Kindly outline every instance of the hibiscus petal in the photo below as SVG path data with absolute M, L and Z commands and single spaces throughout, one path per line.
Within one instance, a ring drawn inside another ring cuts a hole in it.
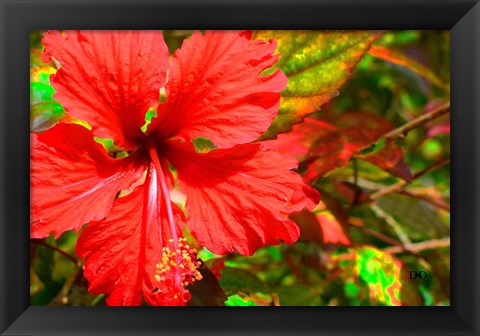
M 184 41 L 182 47 L 176 51 L 171 62 L 169 73 L 169 80 L 166 87 L 167 101 L 158 107 L 158 118 L 154 119 L 148 131 L 156 138 L 167 138 L 178 136 L 188 140 L 201 136 L 208 138 L 217 146 L 223 148 L 252 141 L 259 137 L 268 127 L 277 113 L 280 99 L 279 93 L 287 84 L 287 77 L 278 70 L 268 75 L 259 74 L 276 63 L 279 55 L 272 55 L 276 48 L 276 42 L 251 41 L 248 34 L 236 31 L 215 31 L 202 34 L 198 32 L 194 33 L 189 40 Z
M 169 53 L 161 32 L 147 31 L 66 31 L 62 33 L 55 31 L 45 33 L 43 41 L 45 49 L 41 58 L 47 63 L 53 57 L 62 64 L 56 75 L 51 75 L 51 82 L 57 92 L 54 96 L 72 116 L 90 123 L 96 136 L 113 139 L 116 145 L 126 149 L 133 149 L 144 136 L 140 129 L 145 123 L 145 115 L 148 109 L 157 103 L 160 89 L 165 84 Z
M 109 294 L 106 304 L 115 306 L 124 305 L 141 305 L 143 300 L 152 305 L 163 305 L 168 303 L 157 291 L 157 284 L 155 280 L 156 264 L 162 258 L 162 248 L 171 236 L 168 226 L 166 213 L 162 204 L 163 200 L 158 192 L 157 179 L 154 166 L 150 165 L 146 183 L 142 186 L 135 188 L 131 194 L 116 200 L 112 210 L 106 219 L 88 224 L 79 237 L 76 248 L 76 253 L 79 257 L 86 258 L 84 274 L 89 281 L 89 291 L 95 294 Z M 177 224 L 184 223 L 183 214 L 179 208 L 172 204 Z
M 177 169 L 180 187 L 187 195 L 186 208 L 189 215 L 187 224 L 200 244 L 217 254 L 224 254 L 237 251 L 245 255 L 251 255 L 259 247 L 271 244 L 278 244 L 280 239 L 291 244 L 299 237 L 299 230 L 296 224 L 288 218 L 289 214 L 299 211 L 305 207 L 312 208 L 316 205 L 314 199 L 318 198 L 318 193 L 303 183 L 301 177 L 290 169 L 297 166 L 296 160 L 286 159 L 275 152 L 264 150 L 261 144 L 252 144 L 238 145 L 229 149 L 219 149 L 206 153 L 196 153 L 189 143 L 168 142 L 164 147 L 164 154 Z
M 130 156 L 122 159 L 115 159 L 110 157 L 99 143 L 95 142 L 91 131 L 79 125 L 61 123 L 44 133 L 31 135 L 31 238 L 43 238 L 54 232 L 57 238 L 61 233 L 71 229 L 79 230 L 86 222 L 103 219 L 111 208 L 118 191 L 129 189 L 133 182 L 140 178 L 145 168 L 145 164 L 141 152 L 137 152 Z

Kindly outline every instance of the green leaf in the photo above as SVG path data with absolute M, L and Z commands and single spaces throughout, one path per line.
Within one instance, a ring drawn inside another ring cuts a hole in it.
M 428 288 L 428 290 L 433 297 L 434 301 L 431 305 L 439 305 L 441 301 L 446 302 L 450 301 L 450 293 L 451 275 L 450 271 L 451 267 L 450 263 L 451 261 L 451 257 L 450 248 L 444 248 L 440 249 L 436 249 L 429 251 L 423 251 L 426 260 L 429 264 L 432 276 L 426 279 L 430 281 L 425 284 Z M 421 264 L 418 268 L 419 269 L 423 268 Z
M 65 306 L 63 305 L 74 306 L 93 306 L 98 304 L 104 296 L 100 295 L 97 297 L 88 292 L 87 288 L 82 286 L 73 285 L 70 290 L 68 294 L 68 300 L 66 304 L 60 301 L 53 300 L 50 304 L 52 306 L 58 305 Z
M 198 137 L 194 139 L 193 138 L 192 142 L 195 148 L 195 151 L 201 153 L 205 153 L 211 151 L 211 150 L 216 148 L 214 144 L 208 139 L 204 137 Z
M 279 68 L 288 76 L 288 84 L 281 94 L 281 103 L 278 115 L 261 139 L 273 139 L 278 133 L 289 131 L 294 124 L 301 122 L 303 118 L 317 111 L 332 98 L 338 95 L 339 88 L 346 82 L 354 66 L 359 62 L 370 46 L 379 37 L 378 33 L 370 31 L 258 31 L 253 38 L 266 40 L 275 39 L 278 44 L 277 51 L 282 55 L 274 68 Z
M 30 34 L 30 67 L 40 67 L 45 65 L 46 64 L 42 62 L 41 57 L 43 46 L 41 42 L 43 37 L 43 32 L 41 31 L 31 31 Z
M 42 246 L 38 246 L 34 262 L 34 269 L 35 273 L 43 284 L 43 288 L 31 298 L 31 305 L 38 306 L 49 304 L 55 297 L 62 288 L 64 282 L 64 278 L 60 281 L 53 278 L 53 272 L 56 264 L 53 250 Z
M 56 103 L 40 103 L 42 104 L 37 104 L 30 107 L 31 126 L 31 130 L 35 132 L 43 131 L 53 126 L 57 122 L 64 116 L 64 109 L 60 104 Z
M 42 246 L 37 246 L 37 252 L 34 267 L 35 272 L 44 285 L 49 286 L 53 281 L 52 275 L 55 263 L 54 259 L 53 250 Z
M 225 303 L 226 306 L 257 306 L 254 301 L 248 298 L 248 297 L 245 299 L 241 298 L 239 295 L 235 294 L 236 295 L 231 295 Z
M 220 284 L 227 294 L 236 294 L 240 292 L 243 293 L 248 294 L 260 292 L 265 293 L 269 292 L 267 287 L 264 282 L 260 279 L 254 274 L 246 270 L 230 267 L 226 267 L 221 271 Z
M 274 289 L 277 294 L 281 305 L 282 306 L 318 306 L 323 304 L 319 291 L 315 287 L 297 284 L 296 285 L 286 286 L 280 286 Z
M 42 288 L 42 290 L 41 290 L 30 299 L 30 304 L 33 306 L 43 306 L 47 305 L 55 298 L 62 288 L 63 287 L 63 283 L 58 281 L 54 281 L 50 286 Z
M 153 118 L 157 116 L 156 108 L 150 108 L 147 112 L 145 116 L 145 123 L 141 128 L 142 131 L 145 132 L 150 124 L 152 119 Z
M 385 148 L 386 142 L 385 138 L 380 138 L 377 142 L 361 150 L 357 157 L 366 156 L 376 154 L 381 150 Z
M 49 65 L 42 65 L 42 66 L 30 69 L 30 82 L 36 82 L 48 85 L 50 85 L 50 81 L 49 79 L 52 74 L 56 73 L 57 70 L 53 67 Z M 53 92 L 53 87 L 52 89 L 52 94 Z
M 39 104 L 45 103 L 56 102 L 55 101 L 52 96 L 55 91 L 49 84 L 47 84 L 40 82 L 31 82 L 30 85 L 30 105 L 32 106 Z
M 51 127 L 62 118 L 64 117 L 65 112 L 61 104 L 58 103 L 52 96 L 55 91 L 52 86 L 48 82 L 48 77 L 51 72 L 49 70 L 41 71 L 42 68 L 34 68 L 35 72 L 31 76 L 32 79 L 39 80 L 30 82 L 30 114 L 31 130 L 35 132 L 43 131 Z
M 427 202 L 407 195 L 397 194 L 388 194 L 377 200 L 375 204 L 381 208 L 386 213 L 391 216 L 400 224 L 402 229 L 411 240 L 417 241 L 436 238 L 448 237 L 450 232 L 447 224 L 440 216 L 439 211 Z

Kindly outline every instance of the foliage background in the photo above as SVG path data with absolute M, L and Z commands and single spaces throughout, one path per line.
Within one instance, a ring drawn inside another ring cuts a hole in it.
M 199 246 L 187 232 L 188 240 L 200 249 L 204 279 L 191 286 L 192 299 L 190 305 L 258 306 L 263 305 L 288 306 L 450 305 L 450 198 L 449 47 L 449 31 L 389 31 L 374 37 L 373 48 L 355 56 L 360 62 L 348 62 L 348 48 L 316 63 L 319 67 L 312 78 L 304 59 L 290 58 L 300 74 L 301 87 L 290 87 L 293 98 L 292 111 L 287 111 L 286 97 L 281 105 L 289 120 L 282 119 L 264 135 L 265 139 L 274 137 L 278 131 L 286 132 L 286 138 L 297 135 L 306 138 L 299 142 L 309 153 L 300 157 L 299 171 L 311 185 L 320 191 L 322 200 L 313 213 L 303 212 L 292 217 L 301 227 L 301 239 L 295 244 L 263 247 L 250 257 L 236 255 L 218 256 Z M 74 250 L 78 234 L 69 231 L 56 240 L 52 236 L 41 240 L 30 240 L 30 289 L 32 305 L 104 305 L 104 296 L 91 296 L 87 290 L 88 285 L 82 274 L 82 261 L 75 256 Z M 30 40 L 31 56 L 31 131 L 44 131 L 64 117 L 65 111 L 51 96 L 54 91 L 47 78 L 55 69 L 40 62 L 42 32 L 32 32 Z M 281 32 L 294 39 L 279 38 L 279 48 L 286 57 L 290 47 L 308 60 L 316 52 L 327 53 L 330 46 L 353 41 L 349 32 L 337 33 L 329 44 L 302 42 L 295 33 Z M 334 88 L 315 111 L 302 110 L 300 101 L 301 91 L 313 83 L 323 83 L 314 94 L 326 89 L 329 79 L 340 83 L 338 89 Z M 163 31 L 171 53 L 178 48 L 191 31 Z M 321 121 L 335 128 L 308 130 L 304 121 L 290 130 L 291 124 L 299 122 L 313 112 L 309 119 Z M 410 271 L 427 272 L 427 279 L 410 279 Z M 195 146 L 200 150 L 209 145 L 204 139 L 198 139 Z M 293 155 L 298 154 L 290 148 L 271 142 L 275 146 Z M 270 32 L 254 32 L 259 37 L 278 34 Z M 310 32 L 318 37 L 332 32 Z M 342 72 L 348 64 L 352 71 Z M 384 129 L 378 125 L 390 125 Z

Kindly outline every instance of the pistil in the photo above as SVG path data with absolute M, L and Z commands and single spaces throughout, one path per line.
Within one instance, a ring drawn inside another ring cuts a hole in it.
M 179 237 L 175 223 L 169 189 L 166 180 L 164 172 L 154 144 L 150 142 L 147 146 L 150 157 L 155 168 L 159 185 L 163 198 L 172 239 L 167 242 L 162 242 L 163 246 L 162 251 L 162 258 L 160 262 L 156 264 L 156 273 L 154 277 L 159 284 L 159 291 L 169 297 L 166 301 L 185 302 L 189 301 L 189 294 L 185 287 L 197 280 L 203 279 L 198 269 L 201 264 L 198 259 L 196 250 L 188 245 L 185 238 Z
M 162 168 L 156 149 L 154 145 L 149 143 L 148 148 L 149 154 L 152 161 L 155 167 L 157 174 L 157 178 L 160 185 L 165 205 L 167 212 L 167 216 L 170 229 L 173 240 L 173 244 L 175 249 L 177 248 L 178 244 L 178 236 L 177 232 L 171 204 L 170 193 L 166 181 L 165 175 Z

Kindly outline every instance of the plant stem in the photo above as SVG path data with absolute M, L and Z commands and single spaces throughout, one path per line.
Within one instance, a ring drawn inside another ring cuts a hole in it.
M 350 210 L 352 208 L 358 203 L 360 195 L 362 194 L 362 190 L 361 189 L 358 185 L 358 163 L 356 158 L 353 158 L 352 161 L 353 166 L 354 182 L 354 195 L 350 206 Z
M 77 264 L 77 259 L 71 255 L 60 249 L 47 243 L 43 240 L 31 239 L 30 242 L 36 244 L 40 245 L 53 250 L 61 254 L 71 261 L 75 264 Z
M 395 247 L 401 250 L 402 252 L 409 253 L 415 256 L 419 257 L 419 255 L 413 251 L 409 249 L 406 245 L 384 234 L 371 229 L 360 225 L 355 221 L 349 221 L 348 224 L 363 232 L 365 234 L 382 241 Z
M 393 254 L 406 252 L 405 251 L 406 248 L 410 252 L 419 252 L 424 250 L 435 249 L 445 247 L 450 247 L 450 238 L 444 238 L 443 239 L 424 241 L 418 243 L 406 244 L 402 246 L 394 246 L 382 249 L 384 252 Z
M 82 270 L 84 262 L 83 260 L 78 260 L 80 261 L 76 262 L 76 266 L 74 270 L 64 284 L 62 288 L 56 297 L 51 301 L 49 305 L 68 305 L 68 296 L 71 290 Z
M 412 180 L 408 182 L 403 180 L 399 182 L 381 189 L 369 195 L 368 201 L 374 201 L 387 194 L 392 192 L 399 191 L 406 186 L 410 184 L 416 179 L 428 173 L 441 167 L 446 164 L 450 161 L 450 157 L 446 157 L 438 161 L 413 175 Z
M 408 196 L 422 200 L 429 203 L 435 207 L 442 209 L 448 212 L 450 212 L 450 205 L 440 200 L 434 199 L 424 195 L 419 194 L 406 190 L 401 190 L 400 193 Z
M 450 102 L 448 102 L 436 108 L 431 111 L 425 113 L 420 116 L 397 128 L 384 134 L 382 137 L 386 139 L 390 139 L 395 138 L 401 136 L 405 136 L 409 131 L 418 127 L 446 113 L 450 112 Z

